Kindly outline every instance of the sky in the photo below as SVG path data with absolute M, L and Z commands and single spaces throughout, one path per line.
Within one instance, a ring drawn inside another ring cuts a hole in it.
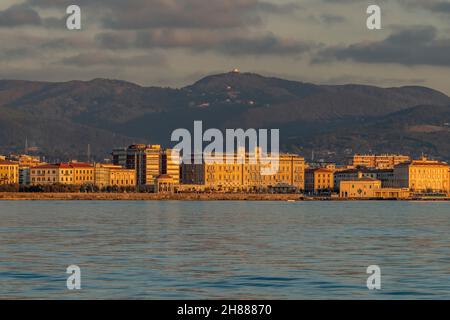
M 53 81 L 88 80 L 96 78 L 120 79 L 146 86 L 160 86 L 181 87 L 192 83 L 209 74 L 226 72 L 238 67 L 241 71 L 321 84 L 359 83 L 387 87 L 409 85 L 429 86 L 450 95 L 450 0 L 381 0 L 375 1 L 351 0 L 109 0 L 1 0 L 0 5 L 0 79 L 11 79 Z M 80 5 L 82 16 L 82 30 L 71 31 L 66 28 L 66 8 L 72 4 Z M 382 12 L 382 30 L 370 30 L 366 28 L 367 7 L 372 4 L 380 5 Z

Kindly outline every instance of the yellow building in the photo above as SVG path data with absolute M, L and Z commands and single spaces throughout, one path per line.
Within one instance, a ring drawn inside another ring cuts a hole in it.
M 241 157 L 236 154 L 227 155 L 223 154 L 222 161 L 216 161 L 209 159 L 204 159 L 202 164 L 182 164 L 182 183 L 190 185 L 203 185 L 206 189 L 220 191 L 266 191 L 271 188 L 281 185 L 291 186 L 299 190 L 304 190 L 304 179 L 305 163 L 304 158 L 297 155 L 285 154 L 281 154 L 279 157 L 278 171 L 268 175 L 264 173 L 264 169 L 268 167 L 268 160 L 259 157 L 254 161 L 250 161 L 249 153 L 244 155 L 245 160 L 241 162 Z M 216 154 L 215 159 L 219 157 Z
M 96 164 L 95 169 L 95 185 L 101 188 L 110 186 L 125 187 L 131 187 L 136 186 L 136 171 L 133 169 L 127 169 L 120 166 L 107 164 Z
M 334 188 L 334 170 L 325 168 L 309 168 L 305 170 L 305 191 L 317 193 L 323 191 L 332 191 Z
M 379 189 L 375 189 L 375 198 L 380 199 L 407 199 L 410 197 L 410 193 L 409 189 L 405 188 L 383 188 Z
M 165 149 L 162 155 L 162 174 L 165 174 L 171 176 L 173 180 L 176 185 L 180 184 L 180 175 L 181 163 L 179 151 L 171 149 Z
M 110 177 L 109 182 L 110 186 L 127 187 L 131 187 L 136 186 L 136 174 L 135 170 L 132 170 L 124 168 L 111 168 L 110 171 Z
M 394 166 L 411 160 L 410 156 L 400 155 L 393 155 L 389 154 L 377 155 L 363 155 L 355 154 L 351 162 L 354 167 L 363 167 L 383 169 L 390 169 L 394 168 Z
M 0 185 L 4 185 L 17 184 L 19 183 L 19 164 L 17 163 L 5 160 L 0 160 Z
M 46 165 L 42 165 L 30 168 L 30 184 L 35 186 L 36 185 L 50 185 L 55 184 L 59 182 L 59 165 L 48 164 Z
M 145 160 L 146 166 L 145 177 L 146 185 L 154 185 L 156 179 L 162 172 L 162 155 L 163 151 L 160 145 L 148 145 L 145 150 Z
M 413 192 L 417 192 L 421 193 L 426 192 L 448 192 L 449 186 L 449 166 L 447 163 L 431 160 L 430 161 L 425 157 L 419 160 L 415 160 L 398 165 L 394 169 L 394 184 L 400 188 L 409 188 Z
M 95 183 L 94 172 L 94 167 L 92 164 L 86 163 L 82 163 L 75 162 L 67 164 L 69 165 L 67 166 L 73 170 L 73 184 L 78 185 L 82 185 L 93 184 Z
M 94 184 L 94 166 L 86 163 L 77 163 L 66 163 L 43 165 L 37 166 L 30 168 L 30 185 L 49 185 L 53 184 L 78 185 Z
M 367 199 L 376 198 L 376 191 L 381 189 L 381 182 L 382 181 L 367 177 L 359 178 L 354 180 L 340 181 L 340 198 L 361 199 Z

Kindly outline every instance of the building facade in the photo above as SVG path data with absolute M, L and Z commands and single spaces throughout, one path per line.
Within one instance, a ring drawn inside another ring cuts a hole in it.
M 54 184 L 75 185 L 83 185 L 94 184 L 95 180 L 94 177 L 94 167 L 92 164 L 84 163 L 60 163 L 58 164 L 49 164 L 32 167 L 30 169 L 30 185 L 50 185 Z
M 9 185 L 18 184 L 19 182 L 19 164 L 15 162 L 4 160 L 0 160 L 0 185 Z
M 219 191 L 238 191 L 257 192 L 266 191 L 270 188 L 276 187 L 281 185 L 294 187 L 298 190 L 304 190 L 305 186 L 304 174 L 305 170 L 305 163 L 304 158 L 297 155 L 283 154 L 279 155 L 279 161 L 278 170 L 272 174 L 264 174 L 264 171 L 267 167 L 268 160 L 259 158 L 255 161 L 250 161 L 250 156 L 246 153 L 244 162 L 238 154 L 225 154 L 220 157 L 215 155 L 215 160 L 219 157 L 223 161 L 218 161 L 203 159 L 202 164 L 182 164 L 182 183 L 189 185 L 203 185 L 205 189 Z
M 353 168 L 355 169 L 338 170 L 334 172 L 334 185 L 336 190 L 339 191 L 341 181 L 355 180 L 361 178 L 370 178 L 382 181 L 382 188 L 388 188 L 395 187 L 394 178 L 394 169 L 381 169 L 359 168 Z
M 371 178 L 365 177 L 352 180 L 340 181 L 340 198 L 361 199 L 369 199 L 377 197 L 376 191 L 381 190 L 381 181 Z
M 55 164 L 49 164 L 45 165 L 42 165 L 30 168 L 30 185 L 34 186 L 39 185 L 50 185 L 59 183 L 59 166 Z
M 157 177 L 163 174 L 171 175 L 176 183 L 179 184 L 180 180 L 180 163 L 179 154 L 177 157 L 177 153 L 170 149 L 164 149 L 159 145 L 151 145 L 137 144 L 127 147 L 129 148 L 114 149 L 112 155 L 114 165 L 122 166 L 128 169 L 132 169 L 136 171 L 136 184 L 140 186 L 154 186 Z
M 332 191 L 334 190 L 334 170 L 325 168 L 309 168 L 305 170 L 305 192 L 311 192 L 316 193 Z
M 442 162 L 428 159 L 424 157 L 424 158 L 397 165 L 394 169 L 394 179 L 396 187 L 401 188 L 407 188 L 414 192 L 422 193 L 429 192 L 440 192 L 445 193 L 449 192 L 449 164 Z
M 108 164 L 95 164 L 95 185 L 100 188 L 111 187 L 132 187 L 136 186 L 136 171 L 133 169 L 127 169 L 120 166 Z
M 406 162 L 411 161 L 411 159 L 409 156 L 401 155 L 384 154 L 382 155 L 361 155 L 357 154 L 352 157 L 351 164 L 355 167 L 362 167 L 384 169 L 393 169 L 395 165 Z

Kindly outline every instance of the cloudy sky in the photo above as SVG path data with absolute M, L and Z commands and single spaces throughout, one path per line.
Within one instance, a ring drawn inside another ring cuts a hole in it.
M 79 79 L 112 78 L 131 81 L 139 84 L 177 87 L 189 84 L 203 76 L 236 68 L 246 71 L 317 83 L 360 83 L 384 86 L 425 85 L 450 93 L 450 0 L 382 0 L 374 1 L 352 0 L 60 0 L 0 0 L 0 79 L 18 79 L 55 81 Z M 82 8 L 82 31 L 70 31 L 65 28 L 66 6 L 76 4 Z M 371 31 L 366 28 L 366 10 L 369 4 L 378 4 L 382 7 L 383 30 Z

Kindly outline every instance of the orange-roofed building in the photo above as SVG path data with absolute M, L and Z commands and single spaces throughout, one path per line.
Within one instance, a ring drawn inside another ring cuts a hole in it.
M 94 184 L 94 166 L 87 163 L 61 163 L 57 164 L 51 164 L 32 167 L 30 170 L 30 185 L 45 185 L 58 184 L 75 185 Z

